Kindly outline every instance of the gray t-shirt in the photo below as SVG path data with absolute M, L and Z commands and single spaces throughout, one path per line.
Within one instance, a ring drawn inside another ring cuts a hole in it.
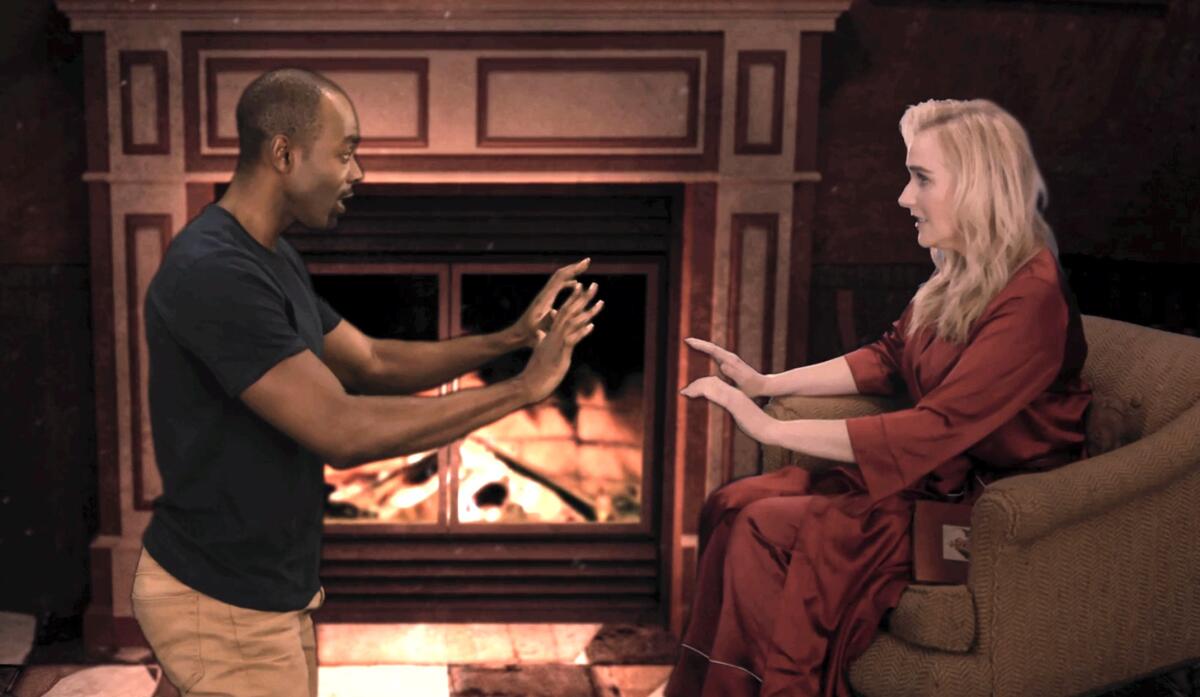
M 321 357 L 324 338 L 342 319 L 316 294 L 299 254 L 282 238 L 273 252 L 262 246 L 223 208 L 210 204 L 175 237 L 148 289 L 145 304 L 145 328 L 149 354 L 149 400 L 155 453 L 164 486 L 143 539 L 147 550 L 169 573 L 196 590 L 232 605 L 261 610 L 284 611 L 303 608 L 318 590 L 324 495 L 323 460 L 252 412 L 238 397 L 277 363 L 306 349 Z

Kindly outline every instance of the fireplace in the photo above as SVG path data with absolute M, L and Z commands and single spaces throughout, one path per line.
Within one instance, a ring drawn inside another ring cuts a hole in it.
M 323 580 L 330 594 L 323 620 L 648 619 L 681 629 L 695 569 L 698 511 L 708 491 L 759 466 L 754 449 L 719 412 L 676 393 L 712 367 L 682 346 L 682 337 L 701 336 L 731 347 L 761 369 L 778 371 L 806 360 L 811 241 L 817 183 L 817 121 L 822 40 L 850 0 L 698 0 L 676 3 L 612 0 L 481 2 L 474 0 L 354 0 L 351 7 L 266 0 L 115 2 L 108 0 L 56 0 L 83 38 L 96 396 L 99 534 L 92 544 L 92 599 L 85 622 L 85 641 L 93 649 L 142 643 L 129 603 L 133 569 L 154 499 L 161 491 L 148 418 L 141 298 L 172 235 L 228 182 L 238 153 L 233 108 L 241 89 L 262 70 L 286 64 L 325 72 L 344 88 L 358 109 L 365 180 L 337 232 L 292 232 L 321 292 L 350 319 L 371 334 L 433 340 L 509 322 L 555 266 L 590 255 L 607 306 L 577 354 L 575 371 L 554 398 L 439 450 L 350 472 L 329 472 Z M 518 355 L 437 389 L 463 389 L 508 375 L 523 363 Z
M 542 403 L 517 411 L 442 448 L 340 471 L 327 468 L 326 553 L 321 575 L 329 597 L 320 618 L 362 621 L 386 612 L 413 619 L 491 619 L 508 621 L 603 618 L 650 622 L 661 613 L 659 571 L 663 413 L 665 399 L 667 304 L 662 301 L 681 235 L 683 187 L 666 185 L 361 185 L 336 231 L 294 230 L 289 237 L 306 258 L 317 291 L 348 320 L 373 337 L 426 341 L 499 330 L 516 319 L 557 267 L 586 255 L 593 259 L 585 280 L 599 283 L 606 306 L 593 332 L 575 351 L 572 367 L 557 392 Z M 495 360 L 425 396 L 490 384 L 517 375 L 530 353 L 527 349 Z

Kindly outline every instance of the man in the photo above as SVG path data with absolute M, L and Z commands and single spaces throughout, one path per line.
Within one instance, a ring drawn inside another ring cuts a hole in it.
M 588 267 L 587 260 L 558 270 L 522 317 L 506 331 L 433 343 L 369 339 L 316 296 L 299 255 L 279 234 L 295 221 L 316 229 L 333 227 L 362 171 L 356 159 L 359 130 L 356 112 L 344 92 L 329 80 L 309 72 L 286 69 L 266 73 L 248 86 L 236 106 L 240 150 L 237 171 L 225 195 L 190 222 L 173 242 L 147 292 L 145 313 L 150 362 L 150 401 L 155 449 L 164 487 L 147 530 L 133 588 L 133 612 L 169 678 L 184 695 L 315 696 L 317 675 L 311 613 L 324 601 L 318 578 L 323 506 L 323 463 L 343 468 L 383 458 L 433 449 L 550 394 L 564 377 L 574 346 L 592 330 L 591 320 L 603 305 L 574 278 Z M 534 351 L 521 375 L 493 385 L 434 398 L 401 397 L 442 383 L 523 345 Z M 562 289 L 573 291 L 556 312 L 551 307 Z

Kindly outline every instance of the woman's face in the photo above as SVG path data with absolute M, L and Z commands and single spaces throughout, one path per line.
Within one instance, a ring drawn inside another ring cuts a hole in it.
M 922 247 L 959 251 L 959 237 L 954 225 L 952 195 L 955 180 L 946 166 L 941 147 L 935 133 L 931 129 L 919 133 L 914 137 L 908 150 L 906 164 L 910 177 L 898 200 L 899 205 L 908 209 L 916 220 L 917 240 Z

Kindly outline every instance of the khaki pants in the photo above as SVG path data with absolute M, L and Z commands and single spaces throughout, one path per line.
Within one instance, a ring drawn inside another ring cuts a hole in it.
M 265 612 L 230 605 L 193 590 L 169 574 L 143 549 L 136 569 L 132 597 L 134 615 L 166 675 L 182 694 L 189 697 L 317 697 L 317 672 L 315 636 L 311 615 L 324 601 L 324 589 L 319 590 L 305 609 L 287 612 Z

